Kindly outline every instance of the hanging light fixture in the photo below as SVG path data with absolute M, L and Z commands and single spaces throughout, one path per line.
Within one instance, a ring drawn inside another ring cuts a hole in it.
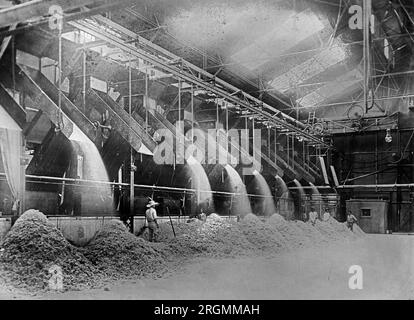
M 390 129 L 386 129 L 386 133 L 385 140 L 386 143 L 391 143 L 392 141 L 392 137 L 390 131 Z

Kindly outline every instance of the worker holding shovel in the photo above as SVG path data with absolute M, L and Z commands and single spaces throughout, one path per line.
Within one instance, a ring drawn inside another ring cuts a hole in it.
M 160 204 L 154 201 L 155 200 L 150 199 L 149 203 L 147 205 L 147 209 L 145 214 L 148 225 L 149 235 L 149 241 L 151 242 L 156 241 L 156 232 L 159 227 L 157 220 L 157 215 L 155 207 Z

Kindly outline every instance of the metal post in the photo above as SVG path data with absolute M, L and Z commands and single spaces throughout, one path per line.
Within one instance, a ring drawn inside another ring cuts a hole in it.
M 275 153 L 274 158 L 274 162 L 277 163 L 277 130 L 275 127 L 274 134 L 274 149 Z
M 58 83 L 58 107 L 59 111 L 58 112 L 58 129 L 61 129 L 62 119 L 61 111 L 62 95 L 62 45 L 62 28 L 59 28 L 58 43 L 58 66 L 59 70 Z
M 246 145 L 247 149 L 247 154 L 249 154 L 249 132 L 247 131 L 248 129 L 248 119 L 249 118 L 245 117 L 245 129 L 247 133 L 247 137 L 246 137 L 248 142 L 247 143 L 247 147 Z M 247 182 L 245 180 L 245 176 L 243 173 L 242 177 L 243 183 Z M 253 154 L 254 156 L 254 153 Z
M 370 25 L 372 10 L 372 4 L 371 0 L 364 0 L 363 3 L 363 55 L 364 77 L 364 106 L 367 113 L 369 111 L 368 100 L 369 93 L 370 73 Z
M 195 87 L 191 86 L 191 111 L 192 119 L 191 123 L 192 135 L 191 134 L 192 138 L 191 140 L 193 144 L 194 140 L 194 88 Z
M 294 170 L 295 166 L 295 157 L 294 159 L 295 153 L 294 155 L 295 149 L 294 150 L 295 141 L 295 137 L 292 133 L 292 146 L 291 144 L 292 152 L 292 167 Z
M 216 99 L 216 130 L 218 130 L 219 126 L 219 112 L 218 99 Z
M 133 149 L 134 148 L 130 147 L 130 215 L 134 215 L 134 196 L 135 198 L 134 191 L 134 180 L 135 176 L 134 175 L 134 169 L 133 171 L 134 165 Z M 131 62 L 131 58 L 129 58 L 129 71 L 129 102 L 129 114 L 132 118 L 132 75 Z
M 11 53 L 12 59 L 12 66 L 11 64 L 12 72 L 13 92 L 13 98 L 15 98 L 16 90 L 16 82 L 15 71 L 16 55 L 15 38 L 16 37 L 12 36 L 11 45 L 12 55 Z
M 129 113 L 131 116 L 132 112 L 132 75 L 131 62 L 131 58 L 129 58 L 128 71 L 128 75 L 129 75 L 128 79 L 129 91 L 128 101 L 129 107 Z
M 253 116 L 252 121 L 252 129 L 253 145 L 253 152 L 252 154 L 254 158 L 255 155 L 255 149 L 256 151 L 255 147 L 256 148 L 254 136 L 255 126 L 255 119 Z
M 379 172 L 378 171 L 378 153 L 378 132 L 379 131 L 375 132 L 375 167 L 376 172 Z M 375 175 L 375 184 L 378 184 L 378 173 L 377 173 Z
M 289 143 L 290 145 L 289 140 L 289 136 L 287 133 L 286 135 L 287 150 L 286 155 L 287 153 L 287 164 L 290 165 L 290 159 L 289 152 L 290 154 Z
M 83 53 L 83 89 L 82 93 L 83 97 L 83 103 L 84 113 L 86 113 L 86 59 L 85 38 L 83 41 L 84 46 Z
M 303 163 L 306 164 L 306 160 L 305 147 L 305 143 L 303 140 L 302 145 L 302 155 Z M 306 166 L 304 166 L 306 171 L 309 172 L 309 168 Z
M 179 130 L 181 133 L 181 88 L 182 90 L 181 86 L 182 86 L 181 78 L 179 78 L 178 89 L 178 116 Z
M 16 214 L 20 215 L 26 210 L 25 206 L 25 202 L 26 182 L 26 165 L 21 163 L 20 164 L 20 181 L 21 179 L 20 194 L 21 194 L 19 210 Z M 25 139 L 23 135 L 21 137 L 21 150 L 20 152 L 21 156 L 25 156 Z
M 145 131 L 148 132 L 148 121 L 149 115 L 148 117 L 149 107 L 148 99 L 149 101 L 148 94 L 149 89 L 148 87 L 149 83 L 148 82 L 148 69 L 146 65 L 145 72 L 145 99 L 144 97 L 145 105 L 145 111 L 146 109 L 145 118 Z
M 268 156 L 270 159 L 271 149 L 271 145 L 270 147 L 271 139 L 271 135 L 270 137 L 271 133 L 270 127 L 269 125 L 267 134 L 268 136 L 268 141 L 267 145 L 268 149 Z
M 228 151 L 228 143 L 229 145 L 228 138 L 229 123 L 228 120 L 228 106 L 226 102 L 225 103 L 225 107 L 226 123 L 226 152 L 228 153 L 229 149 Z

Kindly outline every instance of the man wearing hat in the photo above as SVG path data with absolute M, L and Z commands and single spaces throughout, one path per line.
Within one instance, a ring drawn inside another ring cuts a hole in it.
M 149 203 L 147 205 L 148 210 L 147 208 L 145 215 L 146 215 L 146 219 L 148 223 L 149 235 L 149 241 L 151 242 L 156 241 L 155 236 L 156 231 L 159 227 L 157 220 L 157 215 L 155 207 L 160 203 L 155 202 L 154 200 L 150 199 Z

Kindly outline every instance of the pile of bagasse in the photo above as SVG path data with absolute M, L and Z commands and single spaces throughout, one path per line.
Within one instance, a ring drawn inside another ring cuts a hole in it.
M 197 220 L 173 222 L 175 237 L 170 223 L 161 223 L 158 232 L 158 243 L 151 243 L 146 240 L 147 232 L 138 237 L 128 231 L 121 221 L 108 221 L 88 244 L 82 247 L 75 246 L 68 242 L 57 228 L 49 222 L 46 216 L 37 210 L 28 210 L 16 222 L 0 245 L 0 278 L 14 286 L 33 292 L 48 290 L 48 281 L 51 276 L 49 269 L 55 265 L 62 269 L 64 290 L 77 290 L 102 286 L 112 280 L 145 277 L 160 277 L 167 272 L 172 272 L 173 268 L 194 257 L 206 257 L 271 256 L 280 252 L 300 247 L 307 247 L 323 245 L 334 241 L 355 240 L 365 235 L 358 226 L 354 226 L 354 232 L 349 231 L 345 225 L 332 218 L 325 222 L 318 222 L 315 226 L 298 221 L 287 221 L 281 216 L 277 214 L 263 220 L 252 214 L 248 214 L 239 222 L 230 221 L 215 214 L 209 215 L 205 223 Z

